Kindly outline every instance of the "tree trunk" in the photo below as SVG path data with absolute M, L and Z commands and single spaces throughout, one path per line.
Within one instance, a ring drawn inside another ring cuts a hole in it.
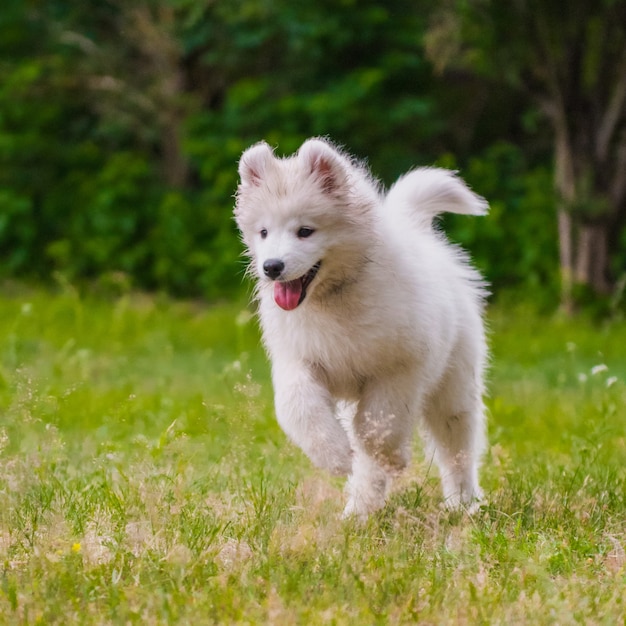
M 594 163 L 593 156 L 573 147 L 579 143 L 572 138 L 573 131 L 568 127 L 566 115 L 563 108 L 553 102 L 550 111 L 555 131 L 555 187 L 558 198 L 558 226 L 561 287 L 561 306 L 569 315 L 574 309 L 573 289 L 575 285 L 582 285 L 599 294 L 610 294 L 609 265 L 610 259 L 609 248 L 611 211 L 603 215 L 589 216 L 573 207 L 592 206 L 600 190 L 588 187 L 584 184 L 589 172 L 602 166 L 598 163 Z M 609 198 L 609 206 L 612 199 L 611 189 L 607 189 L 602 196 Z
M 190 168 L 182 146 L 184 114 L 185 77 L 182 67 L 183 52 L 180 43 L 174 34 L 176 18 L 173 6 L 164 4 L 153 7 L 148 3 L 126 5 L 120 0 L 120 6 L 124 8 L 138 47 L 149 62 L 151 94 L 161 137 L 160 142 L 162 170 L 164 179 L 169 186 L 184 188 L 188 181 Z
M 181 103 L 184 90 L 184 78 L 179 59 L 174 59 L 161 78 L 160 91 L 165 110 L 160 114 L 162 162 L 163 174 L 168 185 L 179 188 L 184 188 L 188 182 L 190 169 L 188 161 L 184 153 L 182 142 L 184 114 Z
M 555 157 L 555 187 L 558 197 L 558 224 L 562 307 L 570 313 L 573 308 L 573 288 L 578 283 L 602 295 L 611 292 L 610 255 L 618 240 L 616 233 L 626 222 L 626 39 L 623 28 L 625 3 L 574 3 L 571 12 L 561 15 L 557 9 L 558 3 L 522 3 L 517 5 L 521 10 L 521 17 L 526 20 L 532 42 L 527 49 L 535 51 L 527 85 L 538 97 L 553 126 Z
M 579 227 L 577 242 L 575 277 L 576 283 L 588 286 L 595 292 L 601 294 L 610 294 L 610 285 L 607 275 L 607 269 L 609 260 L 608 249 L 608 241 L 609 231 L 608 224 L 604 222 L 589 224 L 584 224 Z
M 558 210 L 558 228 L 560 267 L 561 290 L 561 305 L 565 312 L 569 314 L 573 313 L 573 283 L 574 279 L 573 270 L 573 232 L 571 215 L 566 208 L 562 207 Z
M 558 227 L 561 292 L 561 306 L 570 315 L 573 311 L 574 262 L 575 258 L 574 226 L 570 210 L 576 194 L 575 188 L 574 169 L 568 132 L 563 110 L 552 109 L 552 118 L 555 128 L 555 188 L 558 199 Z

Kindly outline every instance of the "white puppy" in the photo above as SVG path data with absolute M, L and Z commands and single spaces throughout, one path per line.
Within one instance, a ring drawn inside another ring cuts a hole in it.
M 291 158 L 277 159 L 266 142 L 255 144 L 242 155 L 235 215 L 251 260 L 250 270 L 258 277 L 257 294 L 264 341 L 271 359 L 277 419 L 286 433 L 317 465 L 335 474 L 348 475 L 348 500 L 344 514 L 362 517 L 384 505 L 391 476 L 408 464 L 414 427 L 421 425 L 442 478 L 444 496 L 450 507 L 470 506 L 482 497 L 477 474 L 484 443 L 483 373 L 487 352 L 482 319 L 484 284 L 462 251 L 448 243 L 432 226 L 433 217 L 442 212 L 484 215 L 488 205 L 450 171 L 430 168 L 414 170 L 399 179 L 385 196 L 365 168 L 323 139 L 309 139 Z

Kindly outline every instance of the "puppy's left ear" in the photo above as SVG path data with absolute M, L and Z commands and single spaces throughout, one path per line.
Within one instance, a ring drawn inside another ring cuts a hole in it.
M 299 148 L 298 155 L 305 165 L 305 166 L 321 185 L 323 190 L 328 193 L 333 193 L 343 186 L 346 182 L 346 175 L 345 166 L 339 153 L 330 145 L 326 141 L 319 139 L 309 139 Z
M 265 176 L 267 170 L 274 156 L 271 148 L 266 142 L 262 141 L 247 149 L 242 155 L 239 162 L 239 174 L 243 185 L 260 186 L 262 180 Z

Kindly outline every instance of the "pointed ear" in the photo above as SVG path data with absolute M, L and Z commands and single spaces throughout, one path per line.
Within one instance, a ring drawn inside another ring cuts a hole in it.
M 330 145 L 326 142 L 320 139 L 308 139 L 301 147 L 298 152 L 299 157 L 305 165 L 308 170 L 318 181 L 321 185 L 323 190 L 328 193 L 333 193 L 343 186 L 346 182 L 346 176 L 345 167 L 341 155 Z
M 259 186 L 263 179 L 270 163 L 274 157 L 272 149 L 266 142 L 262 141 L 248 148 L 242 155 L 239 162 L 239 172 L 242 184 L 252 186 Z

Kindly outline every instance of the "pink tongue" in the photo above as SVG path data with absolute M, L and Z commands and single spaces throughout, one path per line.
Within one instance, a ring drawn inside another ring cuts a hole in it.
M 284 310 L 292 310 L 296 308 L 300 301 L 302 290 L 302 281 L 299 279 L 287 282 L 275 282 L 274 287 L 274 298 L 276 303 Z

